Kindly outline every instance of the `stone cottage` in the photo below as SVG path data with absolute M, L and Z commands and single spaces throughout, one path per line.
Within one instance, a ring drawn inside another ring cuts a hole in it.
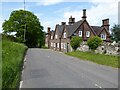
M 82 37 L 84 42 L 86 42 L 89 38 L 94 36 L 98 36 L 105 42 L 110 42 L 109 24 L 109 19 L 106 19 L 102 20 L 102 25 L 100 26 L 91 26 L 87 20 L 86 11 L 86 9 L 83 9 L 83 14 L 82 19 L 76 22 L 75 20 L 76 19 L 71 16 L 69 19 L 69 21 L 67 25 L 66 22 L 61 22 L 61 25 L 57 24 L 55 27 L 55 30 L 50 30 L 50 28 L 49 26 L 47 31 L 46 38 L 46 44 L 48 47 L 48 48 L 60 51 L 64 51 L 67 52 L 71 51 L 70 41 L 72 37 L 73 36 L 77 36 Z

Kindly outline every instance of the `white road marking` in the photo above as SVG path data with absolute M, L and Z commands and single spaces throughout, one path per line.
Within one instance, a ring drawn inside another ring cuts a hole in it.
M 25 68 L 24 64 L 23 66 L 23 70 Z
M 50 58 L 50 56 L 47 57 Z
M 26 62 L 26 57 L 25 55 L 24 62 Z
M 20 81 L 20 87 L 18 88 L 22 88 L 23 81 Z
M 97 87 L 103 89 L 102 87 L 97 84 L 94 85 Z

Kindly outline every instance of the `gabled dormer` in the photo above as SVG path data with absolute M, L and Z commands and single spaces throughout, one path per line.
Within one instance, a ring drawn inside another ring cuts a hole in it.
M 66 25 L 63 29 L 61 36 L 61 39 L 65 39 L 69 36 L 67 34 L 69 33 L 67 32 L 66 28 L 67 30 Z
M 54 34 L 53 35 L 53 39 L 58 39 L 59 37 L 58 38 L 59 34 L 58 29 L 58 23 L 55 28 Z

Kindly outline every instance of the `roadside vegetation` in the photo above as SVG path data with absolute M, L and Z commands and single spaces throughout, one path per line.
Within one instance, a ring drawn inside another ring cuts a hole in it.
M 13 88 L 17 88 L 19 84 L 21 73 L 21 69 L 24 57 L 25 51 L 27 50 L 27 46 L 23 45 L 25 44 L 17 43 L 12 41 L 8 38 L 4 36 L 3 35 L 2 42 L 2 89 L 5 90 L 9 89 L 9 90 Z
M 71 52 L 65 53 L 68 55 L 79 58 L 79 59 L 86 60 L 94 62 L 98 64 L 106 65 L 107 66 L 111 66 L 117 68 L 118 68 L 118 56 L 113 56 L 101 54 L 97 54 L 89 52 L 73 51 L 75 52 Z
M 77 36 L 73 36 L 70 42 L 72 49 L 73 47 L 74 52 L 79 46 L 82 42 L 83 41 L 81 37 Z

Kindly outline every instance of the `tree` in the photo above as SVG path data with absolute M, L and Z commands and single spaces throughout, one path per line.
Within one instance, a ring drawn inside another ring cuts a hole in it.
M 19 41 L 19 42 L 23 42 L 29 47 L 35 47 L 39 45 L 42 45 L 38 47 L 40 47 L 44 44 L 40 42 L 43 42 L 44 36 L 43 34 L 45 33 L 41 30 L 43 30 L 43 26 L 41 26 L 41 25 L 38 18 L 37 19 L 37 15 L 36 17 L 32 12 L 23 10 L 15 10 L 14 12 L 13 10 L 8 20 L 5 20 L 5 21 L 2 26 L 3 30 L 3 33 L 8 34 L 10 34 L 14 32 L 16 33 L 15 36 Z M 25 33 L 25 42 L 24 39 L 24 31 Z
M 114 25 L 112 29 L 111 39 L 114 41 L 118 42 L 119 40 L 120 42 L 120 25 Z
M 71 46 L 72 46 L 73 50 L 76 50 L 80 45 L 83 40 L 81 40 L 83 39 L 78 36 L 73 36 L 70 42 Z
M 97 47 L 101 45 L 102 41 L 100 37 L 96 36 L 89 38 L 87 42 L 87 44 L 91 50 L 95 50 Z

